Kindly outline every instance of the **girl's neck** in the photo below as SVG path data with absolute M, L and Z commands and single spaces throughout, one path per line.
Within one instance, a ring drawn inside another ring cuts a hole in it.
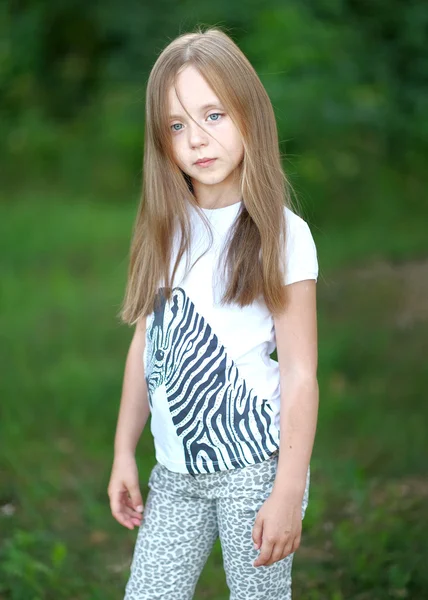
M 210 185 L 202 184 L 200 182 L 193 180 L 192 183 L 195 196 L 197 202 L 200 207 L 208 209 L 217 208 L 222 208 L 239 202 L 242 198 L 239 182 L 235 181 L 229 181 L 225 180 L 217 184 Z

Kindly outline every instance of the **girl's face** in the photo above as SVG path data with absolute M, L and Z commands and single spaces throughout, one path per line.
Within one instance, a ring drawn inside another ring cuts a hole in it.
M 183 172 L 190 176 L 193 183 L 197 182 L 201 186 L 212 186 L 225 182 L 233 177 L 235 170 L 242 161 L 244 154 L 244 147 L 238 130 L 211 88 L 195 67 L 189 65 L 178 75 L 176 86 L 181 101 L 194 121 L 187 115 L 180 102 L 172 85 L 168 94 L 170 118 L 169 123 L 171 134 L 174 159 Z M 208 158 L 213 160 L 205 164 L 198 165 L 196 161 Z

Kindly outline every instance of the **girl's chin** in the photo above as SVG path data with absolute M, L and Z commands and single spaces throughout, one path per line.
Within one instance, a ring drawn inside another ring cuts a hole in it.
M 195 181 L 197 185 L 202 185 L 211 186 L 223 183 L 226 179 L 221 177 L 201 178 L 197 178 L 193 177 L 192 180 L 194 183 Z

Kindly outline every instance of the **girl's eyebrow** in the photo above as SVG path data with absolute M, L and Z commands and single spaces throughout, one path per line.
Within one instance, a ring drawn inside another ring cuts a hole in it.
M 200 111 L 203 112 L 206 110 L 213 108 L 219 108 L 222 106 L 220 102 L 218 101 L 216 102 L 212 102 L 204 105 L 200 107 Z M 169 119 L 181 118 L 182 115 L 170 115 Z

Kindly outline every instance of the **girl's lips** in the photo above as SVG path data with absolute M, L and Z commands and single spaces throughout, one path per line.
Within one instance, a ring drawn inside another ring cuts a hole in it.
M 195 163 L 196 166 L 200 167 L 205 168 L 213 164 L 216 159 L 214 158 L 206 161 L 200 162 Z

